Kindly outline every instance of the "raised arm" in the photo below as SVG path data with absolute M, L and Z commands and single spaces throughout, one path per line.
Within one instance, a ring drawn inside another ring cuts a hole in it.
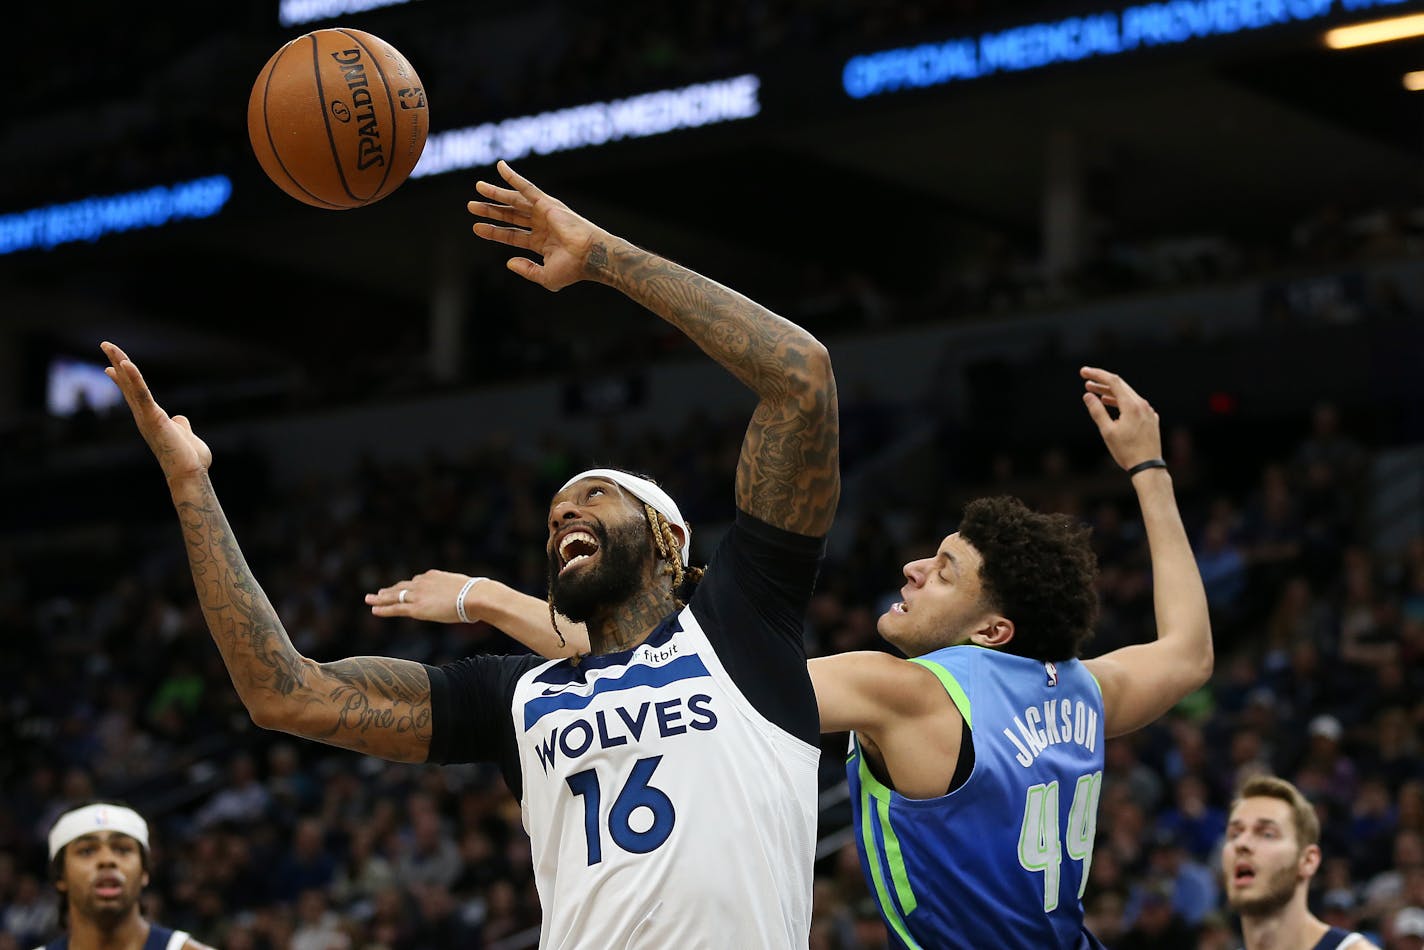
M 470 201 L 470 212 L 514 226 L 500 227 L 484 222 L 473 225 L 476 235 L 539 254 L 543 265 L 522 257 L 509 260 L 509 269 L 553 291 L 585 278 L 610 285 L 672 324 L 760 397 L 744 440 L 736 478 L 737 507 L 770 524 L 802 535 L 821 536 L 828 532 L 840 493 L 837 396 L 829 358 L 824 346 L 804 330 L 740 294 L 686 268 L 637 247 L 588 222 L 500 162 L 499 169 L 510 189 L 479 181 L 477 190 L 492 201 Z
M 1142 511 L 1150 551 L 1157 640 L 1122 648 L 1086 662 L 1103 689 L 1106 732 L 1109 737 L 1134 731 L 1157 719 L 1210 677 L 1214 662 L 1208 609 L 1202 581 L 1176 504 L 1171 478 L 1165 467 L 1151 467 L 1130 476 Z M 1159 419 L 1152 406 L 1117 375 L 1087 366 L 1080 371 L 1087 387 L 1083 399 L 1115 461 L 1126 470 L 1161 455 Z M 1114 419 L 1107 407 L 1118 409 Z
M 365 601 L 377 617 L 405 617 L 431 622 L 451 624 L 460 622 L 455 603 L 461 591 L 465 591 L 462 605 L 469 620 L 488 623 L 548 660 L 588 654 L 590 648 L 587 628 L 582 624 L 561 617 L 557 632 L 551 621 L 548 603 L 491 578 L 482 578 L 467 588 L 468 575 L 440 570 L 428 570 L 412 577 L 381 588 L 377 592 L 365 595 Z
M 423 762 L 428 756 L 431 732 L 431 704 L 429 678 L 422 664 L 393 658 L 359 657 L 321 664 L 302 656 L 293 646 L 271 604 L 250 571 L 208 479 L 212 454 L 182 415 L 170 418 L 153 398 L 137 366 L 117 347 L 107 342 L 102 346 L 112 365 L 106 371 L 120 387 L 143 437 L 159 460 L 177 511 L 200 604 L 209 629 L 244 705 L 257 725 L 396 761 Z

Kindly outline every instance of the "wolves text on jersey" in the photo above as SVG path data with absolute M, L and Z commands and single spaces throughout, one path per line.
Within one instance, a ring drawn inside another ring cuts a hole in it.
M 566 760 L 574 761 L 595 748 L 608 749 L 640 741 L 646 732 L 649 737 L 667 738 L 685 734 L 692 730 L 705 732 L 714 729 L 719 721 L 711 706 L 712 696 L 699 693 L 686 698 L 678 697 L 660 701 L 644 701 L 634 707 L 619 706 L 597 710 L 592 717 L 580 718 L 553 728 L 541 739 L 535 741 L 535 752 L 546 774 L 561 753 Z

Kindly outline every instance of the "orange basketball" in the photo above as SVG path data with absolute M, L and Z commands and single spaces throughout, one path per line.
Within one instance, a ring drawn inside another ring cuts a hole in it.
M 314 207 L 343 210 L 368 205 L 390 194 L 408 177 L 422 153 L 428 130 L 428 109 L 422 82 L 403 55 L 378 37 L 355 29 L 323 29 L 298 37 L 282 47 L 268 61 L 255 81 L 248 104 L 248 135 L 261 168 L 287 194 Z

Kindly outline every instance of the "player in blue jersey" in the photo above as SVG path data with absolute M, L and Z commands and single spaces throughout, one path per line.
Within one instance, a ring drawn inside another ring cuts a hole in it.
M 1315 809 L 1291 782 L 1272 776 L 1257 776 L 1244 783 L 1231 807 L 1221 861 L 1228 903 L 1240 916 L 1246 950 L 1379 950 L 1361 934 L 1332 927 L 1312 915 L 1306 904 L 1311 880 L 1321 865 L 1320 826 Z
M 67 933 L 37 950 L 212 950 L 181 931 L 174 931 L 145 919 L 140 906 L 140 896 L 149 879 L 150 852 L 147 822 L 133 810 L 117 804 L 102 802 L 82 806 L 61 814 L 49 832 L 48 841 L 52 877 L 61 896 L 61 915 Z
M 1096 617 L 1096 564 L 1085 529 L 1069 516 L 1033 513 L 1012 498 L 983 499 L 968 505 L 959 531 L 945 538 L 934 555 L 906 564 L 902 599 L 880 618 L 879 631 L 912 660 L 866 651 L 810 660 L 823 732 L 853 731 L 849 770 L 863 868 L 897 947 L 1094 947 L 1099 943 L 1084 929 L 1081 898 L 1091 863 L 1106 739 L 1148 725 L 1209 678 L 1214 658 L 1204 591 L 1161 454 L 1159 420 L 1149 404 L 1116 374 L 1085 366 L 1083 400 L 1115 461 L 1128 472 L 1143 513 L 1153 568 L 1157 639 L 1086 661 L 1078 658 Z M 478 583 L 478 616 L 547 655 L 561 653 L 540 603 L 499 583 Z M 451 602 L 465 575 L 432 570 L 368 599 L 377 615 L 453 621 Z M 564 651 L 588 649 L 577 631 L 570 631 Z M 396 603 L 396 589 L 410 589 L 407 604 Z
M 1152 563 L 1157 639 L 1085 661 L 1078 658 L 1096 620 L 1095 561 L 1085 529 L 1069 516 L 1034 513 L 1012 498 L 982 499 L 967 506 L 958 532 L 947 536 L 931 556 L 906 564 L 902 599 L 879 619 L 879 632 L 912 660 L 871 653 L 846 654 L 812 661 L 823 731 L 852 730 L 849 774 L 861 861 L 895 945 L 906 947 L 1098 947 L 1084 927 L 1081 898 L 1091 865 L 1106 738 L 1136 730 L 1157 718 L 1210 677 L 1213 655 L 1205 594 L 1161 454 L 1159 419 L 1149 403 L 1114 373 L 1085 366 L 1083 400 L 1114 460 L 1128 473 L 1142 510 Z
M 213 455 L 182 416 L 170 417 L 156 404 L 136 366 L 113 344 L 103 345 L 114 377 L 169 483 L 205 619 L 240 697 L 256 724 L 401 762 L 496 762 L 521 803 L 543 910 L 541 946 L 566 948 L 735 946 L 794 950 L 808 942 L 817 810 L 817 710 L 800 631 L 839 494 L 837 396 L 827 352 L 810 334 L 745 297 L 599 228 L 500 163 L 504 184 L 478 183 L 476 236 L 520 249 L 508 269 L 553 292 L 583 280 L 610 285 L 682 331 L 758 396 L 732 481 L 738 514 L 685 605 L 690 530 L 671 497 L 648 479 L 608 468 L 583 472 L 562 486 L 550 503 L 545 551 L 550 571 L 550 607 L 585 625 L 588 656 L 547 662 L 530 657 L 474 657 L 437 667 L 395 658 L 361 656 L 322 664 L 299 654 L 247 565 L 207 476 Z

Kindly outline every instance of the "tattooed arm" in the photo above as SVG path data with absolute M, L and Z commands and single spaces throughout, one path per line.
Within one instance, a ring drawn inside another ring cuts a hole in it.
M 425 762 L 431 740 L 431 701 L 428 675 L 422 664 L 393 658 L 357 657 L 321 665 L 296 651 L 267 597 L 252 576 L 207 476 L 211 453 L 183 416 L 169 417 L 153 399 L 139 371 L 120 349 L 107 343 L 102 346 L 112 365 L 106 371 L 119 385 L 142 433 L 164 471 L 179 517 L 201 609 L 239 695 L 257 725 L 396 761 Z
M 728 288 L 597 228 L 500 162 L 499 171 L 511 188 L 478 182 L 479 194 L 493 201 L 470 201 L 470 212 L 514 226 L 502 228 L 482 221 L 474 226 L 475 234 L 541 255 L 542 265 L 523 257 L 509 260 L 509 269 L 554 291 L 580 280 L 594 280 L 612 286 L 675 326 L 759 396 L 759 401 L 744 439 L 736 480 L 737 507 L 767 523 L 802 535 L 821 536 L 829 529 L 840 493 L 837 396 L 829 358 L 824 346 L 803 329 Z

